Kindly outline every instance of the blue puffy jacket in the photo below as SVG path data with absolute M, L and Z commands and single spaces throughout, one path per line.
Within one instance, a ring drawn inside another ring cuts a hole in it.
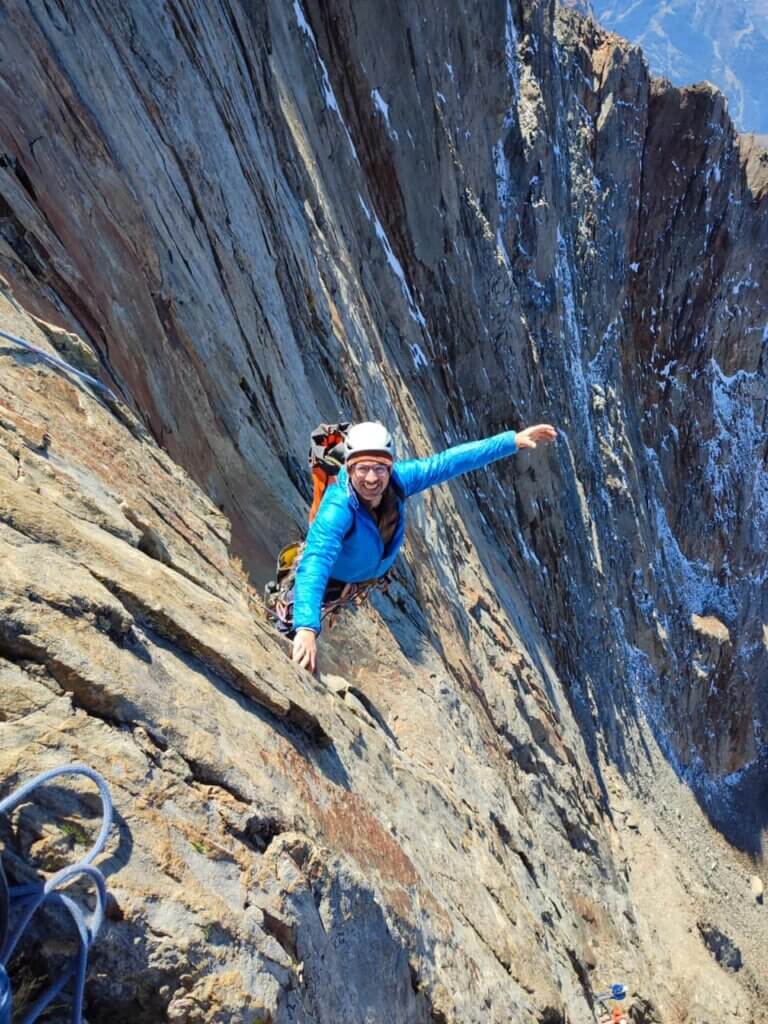
M 350 484 L 346 470 L 340 471 L 336 484 L 327 489 L 308 535 L 296 575 L 294 614 L 294 629 L 308 628 L 320 633 L 322 601 L 329 579 L 360 583 L 381 576 L 391 567 L 403 543 L 405 527 L 405 499 L 431 487 L 515 453 L 517 449 L 514 431 L 508 431 L 484 440 L 462 444 L 428 458 L 396 462 L 393 467 L 392 478 L 396 492 L 401 496 L 398 522 L 393 536 L 385 547 L 375 521 Z

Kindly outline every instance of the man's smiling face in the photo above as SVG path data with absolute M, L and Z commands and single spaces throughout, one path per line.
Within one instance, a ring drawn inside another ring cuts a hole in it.
M 372 507 L 376 507 L 380 501 L 388 485 L 391 473 L 391 465 L 363 458 L 348 468 L 353 487 L 364 502 Z

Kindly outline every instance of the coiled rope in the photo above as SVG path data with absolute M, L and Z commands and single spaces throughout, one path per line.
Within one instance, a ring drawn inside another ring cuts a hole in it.
M 59 870 L 46 881 L 8 888 L 0 866 L 0 943 L 0 1024 L 10 1024 L 12 997 L 11 988 L 7 974 L 7 966 L 19 940 L 35 914 L 48 900 L 66 908 L 73 922 L 78 936 L 78 951 L 74 960 L 65 967 L 25 1014 L 20 1024 L 31 1024 L 74 977 L 71 1024 L 81 1024 L 83 1007 L 88 952 L 101 927 L 106 901 L 106 886 L 102 873 L 91 863 L 103 851 L 112 824 L 113 808 L 109 788 L 101 775 L 86 765 L 72 764 L 44 772 L 16 790 L 0 802 L 0 814 L 8 813 L 25 800 L 38 788 L 52 779 L 70 775 L 83 775 L 97 784 L 101 800 L 103 816 L 100 832 L 89 852 L 77 863 Z M 96 897 L 96 906 L 88 922 L 82 908 L 61 889 L 77 877 L 87 877 L 93 884 Z M 17 917 L 12 929 L 8 926 L 12 915 Z

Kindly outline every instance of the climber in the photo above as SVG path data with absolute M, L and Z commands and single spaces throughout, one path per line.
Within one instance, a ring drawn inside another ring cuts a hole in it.
M 627 995 L 626 985 L 622 983 L 613 983 L 608 991 L 597 993 L 595 997 L 597 1005 L 595 1013 L 599 1013 L 598 1024 L 628 1024 L 627 1012 L 622 1007 L 608 1007 L 608 1001 L 623 1001 Z
M 480 441 L 465 443 L 428 458 L 396 462 L 393 439 L 381 422 L 364 422 L 351 427 L 344 438 L 345 468 L 338 474 L 338 485 L 328 488 L 310 529 L 295 576 L 292 659 L 310 672 L 316 671 L 317 639 L 321 626 L 321 610 L 327 589 L 357 584 L 383 576 L 393 564 L 404 539 L 406 499 L 426 489 L 515 453 L 520 449 L 532 449 L 555 440 L 557 430 L 546 424 L 529 427 L 519 432 L 508 431 Z

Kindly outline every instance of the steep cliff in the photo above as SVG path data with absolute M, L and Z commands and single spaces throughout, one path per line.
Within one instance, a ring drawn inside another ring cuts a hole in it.
M 100 373 L 126 404 L 106 400 L 9 345 L 0 349 L 0 523 L 4 565 L 0 612 L 2 778 L 10 781 L 73 756 L 90 762 L 113 783 L 120 820 L 106 866 L 116 905 L 93 959 L 88 1019 L 139 1021 L 591 1021 L 594 992 L 624 974 L 635 994 L 635 1021 L 764 1021 L 766 918 L 749 885 L 764 867 L 768 639 L 766 421 L 768 158 L 757 142 L 736 136 L 719 93 L 704 87 L 682 91 L 650 79 L 640 52 L 551 3 L 490 1 L 377 5 L 370 2 L 54 4 L 36 1 L 0 11 L 0 259 L 3 326 Z M 257 601 L 228 543 L 260 586 L 281 543 L 302 529 L 308 492 L 303 466 L 308 428 L 338 413 L 388 421 L 403 453 L 419 453 L 544 418 L 562 430 L 556 451 L 525 455 L 426 495 L 412 515 L 406 556 L 392 590 L 324 638 L 320 682 L 293 668 L 262 621 Z M 52 867 L 72 840 L 52 826 L 22 829 L 22 842 Z M 744 966 L 718 964 L 724 941 L 737 945 Z
M 653 0 L 625 3 L 608 0 L 578 0 L 579 5 L 594 14 L 603 25 L 641 46 L 652 71 L 682 85 L 705 80 L 712 82 L 726 95 L 734 122 L 741 130 L 763 132 L 768 129 L 766 82 L 768 78 L 768 6 L 761 0 L 716 0 L 705 5 L 687 0 L 674 0 L 670 3 L 658 3 Z

